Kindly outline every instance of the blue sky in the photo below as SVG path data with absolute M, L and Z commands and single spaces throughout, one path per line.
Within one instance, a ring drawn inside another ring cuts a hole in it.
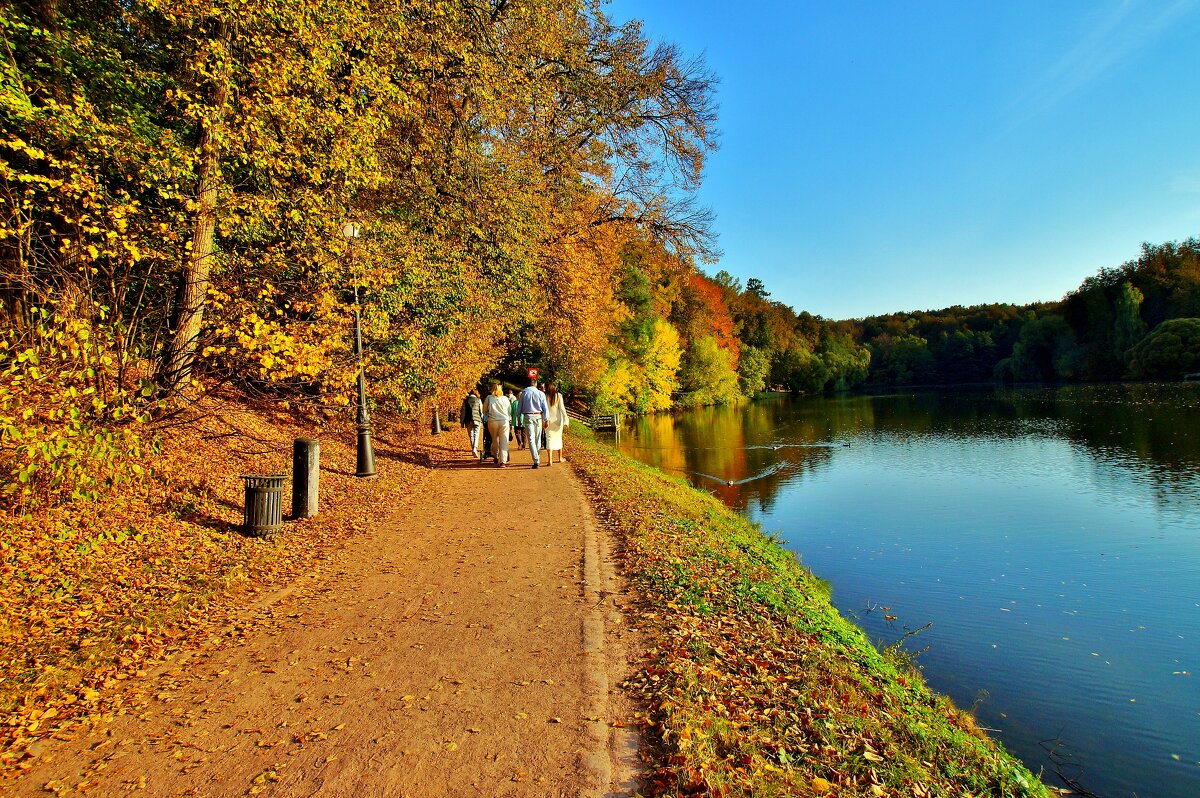
M 724 269 L 741 279 L 760 277 L 777 300 L 834 319 L 953 305 L 1058 299 L 1095 271 L 1136 258 L 1143 240 L 1159 244 L 1200 234 L 1200 0 L 923 1 L 875 0 L 729 3 L 704 0 L 614 0 L 606 10 L 615 20 L 642 19 L 647 37 L 676 41 L 687 54 L 702 54 L 719 80 L 721 147 L 711 158 L 700 200 L 715 211 L 723 258 L 705 271 Z

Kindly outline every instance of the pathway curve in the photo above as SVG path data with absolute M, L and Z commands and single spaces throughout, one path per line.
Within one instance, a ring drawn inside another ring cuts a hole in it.
M 423 445 L 434 466 L 415 496 L 389 518 L 373 519 L 368 532 L 354 539 L 322 577 L 299 584 L 246 614 L 252 629 L 241 639 L 178 656 L 152 676 L 156 692 L 138 716 L 119 717 L 102 732 L 71 742 L 50 741 L 30 772 L 9 787 L 16 795 L 75 794 L 112 795 L 128 789 L 150 795 L 241 796 L 603 796 L 633 794 L 636 740 L 620 720 L 631 712 L 616 687 L 629 668 L 616 601 L 621 595 L 608 561 L 607 544 L 567 463 L 531 470 L 527 452 L 517 451 L 509 469 L 481 466 L 453 447 L 462 435 L 443 435 Z

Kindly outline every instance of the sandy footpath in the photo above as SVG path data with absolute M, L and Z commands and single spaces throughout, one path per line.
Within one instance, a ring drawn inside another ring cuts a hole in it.
M 636 738 L 623 721 L 633 715 L 616 686 L 631 670 L 619 608 L 623 596 L 609 563 L 609 541 L 593 518 L 569 463 L 531 470 L 527 451 L 516 451 L 509 469 L 476 465 L 462 446 L 466 436 L 456 429 L 422 445 L 433 467 L 411 500 L 388 517 L 368 519 L 368 530 L 339 553 L 333 566 L 245 612 L 243 639 L 213 637 L 205 647 L 178 655 L 150 677 L 148 703 L 97 732 L 70 742 L 49 740 L 31 771 L 3 788 L 15 795 L 61 794 L 195 796 L 615 796 L 635 793 Z

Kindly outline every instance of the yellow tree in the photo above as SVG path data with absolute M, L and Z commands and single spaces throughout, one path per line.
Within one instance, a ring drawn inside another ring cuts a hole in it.
M 669 322 L 659 318 L 654 320 L 649 341 L 641 360 L 641 379 L 637 389 L 636 409 L 642 412 L 656 412 L 670 409 L 673 403 L 673 393 L 678 387 L 677 376 L 682 355 L 678 333 Z

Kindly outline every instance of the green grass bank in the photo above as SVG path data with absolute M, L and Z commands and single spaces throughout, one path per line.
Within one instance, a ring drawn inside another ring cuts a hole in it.
M 821 583 L 786 550 L 712 496 L 620 454 L 585 430 L 571 436 L 569 454 L 601 518 L 618 534 L 623 572 L 642 601 L 632 619 L 647 637 L 648 655 L 629 683 L 650 709 L 642 721 L 647 739 L 658 749 L 651 793 L 656 795 L 789 796 L 1046 796 L 1054 793 L 977 727 L 971 716 L 931 690 L 902 656 L 877 650 L 860 629 L 837 613 Z

